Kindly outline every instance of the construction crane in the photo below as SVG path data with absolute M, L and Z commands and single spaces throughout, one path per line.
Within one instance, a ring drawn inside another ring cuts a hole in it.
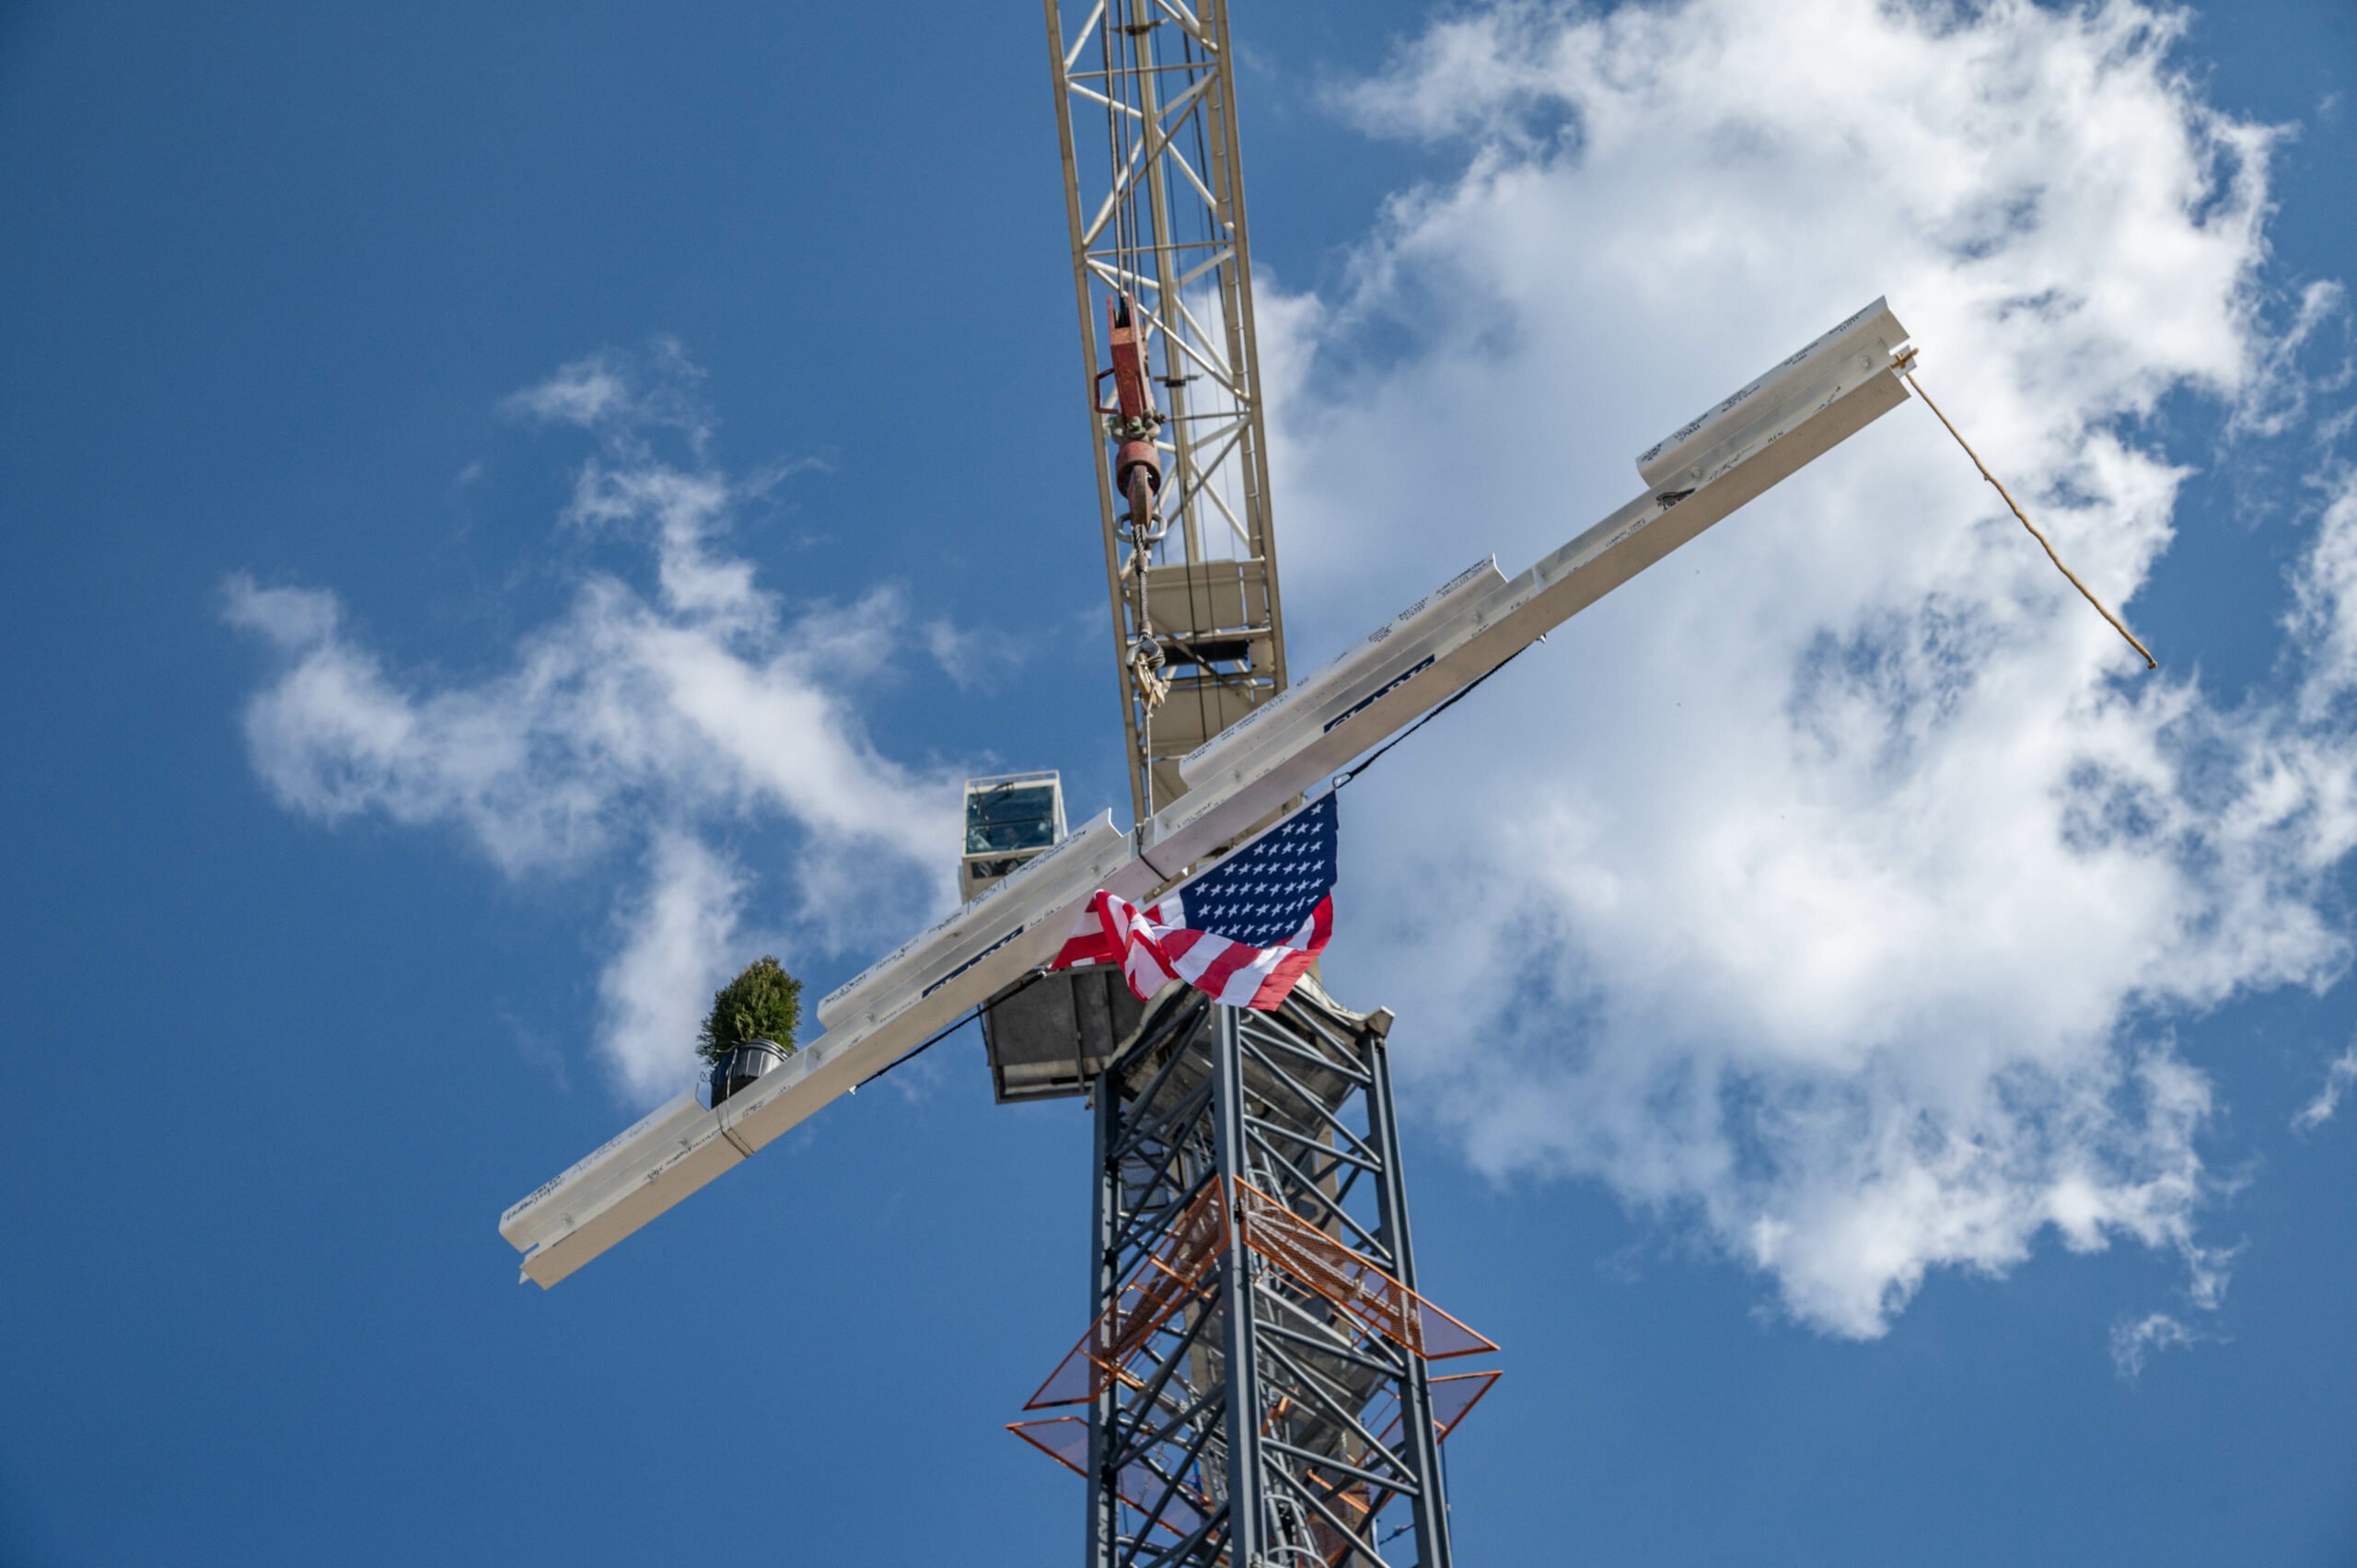
M 1069 29 L 1060 0 L 1047 0 L 1047 22 L 1084 372 L 1090 389 L 1089 417 L 1110 449 L 1097 479 L 1133 819 L 1142 822 L 1186 791 L 1177 762 L 1285 688 L 1283 626 L 1273 529 L 1226 9 L 1223 0 L 1098 0 Z
M 1228 1007 L 1178 985 L 1140 1006 L 1115 971 L 1027 977 L 983 1005 L 986 1047 L 1001 1100 L 1086 1089 L 1094 1115 L 1090 1324 L 1011 1429 L 1085 1480 L 1089 1566 L 1268 1562 L 1448 1563 L 1448 1531 L 1436 1446 L 1497 1378 L 1494 1370 L 1436 1377 L 1434 1361 L 1495 1349 L 1418 1294 L 1388 1072 L 1389 1013 L 1354 1013 L 1309 979 L 1269 1012 Z M 1189 792 L 1186 759 L 1279 697 L 1288 684 L 1226 6 L 1223 0 L 1099 0 L 1074 17 L 1044 0 L 1071 258 L 1097 466 L 1100 521 L 1133 820 L 1148 824 Z
M 1114 968 L 1047 969 L 1096 892 L 1144 904 L 1201 875 L 1354 761 L 1389 744 L 1583 609 L 1906 399 L 1907 331 L 1878 299 L 1640 455 L 1641 494 L 1511 580 L 1486 558 L 1420 598 L 1299 685 L 1287 681 L 1225 2 L 1099 0 L 1069 26 L 1059 0 L 1044 0 L 1134 826 L 1123 831 L 1108 813 L 1068 833 L 1056 773 L 998 775 L 968 784 L 958 911 L 868 967 L 817 1005 L 825 1032 L 792 1054 L 756 1051 L 650 1115 L 510 1208 L 500 1221 L 529 1279 L 549 1287 L 857 1086 L 978 1015 L 999 1100 L 1085 1096 L 1094 1119 L 1088 1319 L 1011 1429 L 1084 1479 L 1087 1568 L 1448 1567 L 1452 1553 L 1440 1445 L 1498 1376 L 1474 1362 L 1496 1347 L 1423 1295 L 1413 1255 L 1389 1063 L 1391 1013 L 1353 1010 L 1307 977 L 1273 1010 L 1235 1008 L 1178 982 L 1140 1000 Z

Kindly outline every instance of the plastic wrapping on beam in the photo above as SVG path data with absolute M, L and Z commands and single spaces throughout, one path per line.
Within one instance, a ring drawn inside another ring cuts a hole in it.
M 1023 929 L 1043 907 L 1066 905 L 1094 891 L 1109 867 L 1126 862 L 1128 836 L 1113 826 L 1109 812 L 1027 863 L 939 923 L 901 946 L 821 999 L 815 1013 L 829 1029 L 878 1025 Z
M 1305 792 L 1762 492 L 1906 400 L 1908 392 L 1893 369 L 1897 342 L 1885 351 L 1839 359 L 1829 378 L 1811 383 L 1806 400 L 1784 402 L 1779 418 L 1748 425 L 1711 449 L 1711 470 L 1691 488 L 1642 494 L 1512 580 L 1458 600 L 1434 622 L 1381 642 L 1379 653 L 1339 684 L 1313 678 L 1264 709 L 1266 738 L 1194 781 L 1194 789 L 1146 825 L 1144 856 L 1159 869 L 1174 870 L 1233 841 L 1285 796 Z
M 890 970 L 862 988 L 849 1002 L 852 1022 L 807 1042 L 783 1064 L 713 1109 L 703 1108 L 691 1091 L 664 1106 L 505 1212 L 499 1228 L 510 1244 L 528 1253 L 523 1274 L 545 1286 L 556 1282 L 883 1068 L 1023 973 L 1044 963 L 1061 946 L 1085 898 L 1134 865 L 1129 837 L 1102 818 L 892 956 Z
M 1905 331 L 1879 300 L 1653 452 L 1640 468 L 1678 482 L 1648 490 L 1508 582 L 1486 561 L 1436 590 L 1321 672 L 1262 708 L 1235 742 L 1220 737 L 1190 760 L 1190 793 L 1138 829 L 1134 845 L 1104 818 L 830 995 L 819 1011 L 835 1028 L 714 1109 L 704 1109 L 688 1094 L 655 1112 L 506 1212 L 500 1230 L 526 1257 L 525 1276 L 551 1285 L 1051 957 L 1064 939 L 1079 900 L 1099 886 L 1140 903 L 1236 842 L 1291 796 L 1308 791 L 1545 633 L 1908 398 L 1892 365 Z
M 1724 458 L 1723 449 L 1740 446 L 1747 434 L 1789 416 L 1793 410 L 1820 401 L 1826 388 L 1844 373 L 1886 366 L 1907 335 L 1884 299 L 1879 298 L 1640 455 L 1637 465 L 1645 483 L 1659 492 L 1700 484 Z
M 1404 610 L 1319 670 L 1293 686 L 1187 755 L 1178 769 L 1190 786 L 1226 772 L 1232 777 L 1242 777 L 1252 759 L 1262 755 L 1288 733 L 1287 720 L 1300 709 L 1373 700 L 1396 662 L 1387 656 L 1393 647 L 1413 642 L 1434 627 L 1444 625 L 1467 604 L 1479 601 L 1506 583 L 1492 554 Z

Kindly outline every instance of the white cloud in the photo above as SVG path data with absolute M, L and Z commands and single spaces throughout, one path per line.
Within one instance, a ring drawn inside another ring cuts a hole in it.
M 2142 1373 L 2151 1353 L 2161 1349 L 2188 1347 L 2202 1342 L 2206 1337 L 2188 1328 L 2183 1322 L 2164 1313 L 2154 1312 L 2134 1320 L 2125 1320 L 2113 1326 L 2110 1336 L 2110 1350 L 2116 1371 L 2124 1380 L 2134 1381 Z
M 959 627 L 946 619 L 926 622 L 921 630 L 926 651 L 961 691 L 988 691 L 996 689 L 1004 676 L 1022 664 L 1029 651 L 1017 640 L 996 633 Z
M 2357 1046 L 2351 1046 L 2328 1065 L 2324 1082 L 2316 1096 L 2296 1113 L 2292 1121 L 2293 1130 L 2303 1133 L 2312 1132 L 2334 1117 L 2350 1088 L 2357 1083 Z
M 2345 391 L 2357 377 L 2357 364 L 2348 352 L 2349 306 L 2345 286 L 2336 280 L 2315 280 L 2300 290 L 2290 320 L 2277 336 L 2259 342 L 2257 369 L 2235 406 L 2230 428 L 2238 436 L 2276 436 L 2305 426 L 2316 414 L 2314 400 Z M 2308 368 L 2305 362 L 2328 353 L 2324 341 L 2328 330 L 2339 336 L 2337 362 L 2320 371 Z
M 2357 481 L 2336 493 L 2324 512 L 2316 540 L 2294 584 L 2295 603 L 2286 625 L 2306 657 L 2308 667 L 2300 692 L 2304 718 L 2317 724 L 2346 714 L 2351 695 L 2357 693 Z
M 621 372 L 610 363 L 611 355 L 603 353 L 565 365 L 544 382 L 511 394 L 501 406 L 511 414 L 545 423 L 565 423 L 590 428 L 624 409 L 629 397 Z
M 600 447 L 582 467 L 564 521 L 641 543 L 652 559 L 653 594 L 610 572 L 586 575 L 564 614 L 521 638 L 496 670 L 472 680 L 441 680 L 394 670 L 349 632 L 334 594 L 232 576 L 225 587 L 225 616 L 269 643 L 276 668 L 246 705 L 243 723 L 252 766 L 287 808 L 330 823 L 372 814 L 406 825 L 454 827 L 510 876 L 571 872 L 618 854 L 640 863 L 644 883 L 624 891 L 619 945 L 600 980 L 599 1050 L 619 1087 L 633 1100 L 660 1097 L 688 1081 L 698 1007 L 723 970 L 747 960 L 737 925 L 754 882 L 712 843 L 737 825 L 776 820 L 799 830 L 780 913 L 779 950 L 883 940 L 946 896 L 944 845 L 955 843 L 956 783 L 946 771 L 911 769 L 877 752 L 858 720 L 856 690 L 911 639 L 901 595 L 881 587 L 849 604 L 786 603 L 724 546 L 732 509 L 786 471 L 737 481 L 702 458 L 710 421 L 694 406 L 694 370 L 669 344 L 643 364 L 610 355 L 575 365 L 509 403 L 537 417 L 593 426 Z M 684 466 L 659 456 L 656 436 L 682 436 L 694 455 Z
M 647 853 L 647 885 L 633 905 L 620 916 L 623 943 L 600 977 L 599 993 L 606 1011 L 598 1044 L 630 1095 L 644 1099 L 666 1098 L 681 1087 L 681 1042 L 693 1042 L 711 995 L 746 958 L 737 958 L 739 918 L 747 888 L 741 870 L 698 840 L 679 832 L 659 833 Z
M 1345 993 L 1400 1009 L 1403 1072 L 1486 1171 L 1599 1179 L 1643 1212 L 1686 1220 L 1771 1280 L 1791 1313 L 1832 1333 L 1877 1335 L 1933 1269 L 2003 1272 L 2050 1234 L 2073 1250 L 2130 1239 L 2178 1254 L 2208 1303 L 2224 1290 L 2226 1256 L 2196 1237 L 2218 1186 L 2200 1153 L 2214 1093 L 2165 1028 L 2256 987 L 2331 984 L 2350 952 L 2325 884 L 2357 839 L 2349 726 L 2328 722 L 2357 666 L 2357 508 L 2343 498 L 2299 576 L 2289 700 L 2225 708 L 2174 666 L 2154 678 L 2062 583 L 1927 413 L 1906 408 L 1580 619 L 1352 792 L 1351 931 L 1331 966 Z M 1337 291 L 1263 307 L 1297 663 L 1493 548 L 1513 571 L 1634 493 L 1632 452 L 1869 298 L 1886 291 L 1923 347 L 1926 382 L 2093 587 L 2126 615 L 2174 535 L 2185 468 L 2144 422 L 2165 395 L 2188 389 L 2263 434 L 2291 416 L 2287 350 L 2262 324 L 2269 132 L 2209 109 L 2171 56 L 2181 18 L 2120 2 L 2070 9 L 1706 1 L 1609 12 L 1506 4 L 1456 12 L 1337 101 L 1364 128 L 1460 148 L 1462 172 L 1394 199 Z M 2295 305 L 2293 332 L 2314 333 L 2337 294 Z
M 711 436 L 712 419 L 699 390 L 703 375 L 676 339 L 658 335 L 642 355 L 607 349 L 563 366 L 544 381 L 509 395 L 500 405 L 509 416 L 544 424 L 570 424 L 635 445 L 646 431 L 663 426 L 683 432 L 699 446 Z

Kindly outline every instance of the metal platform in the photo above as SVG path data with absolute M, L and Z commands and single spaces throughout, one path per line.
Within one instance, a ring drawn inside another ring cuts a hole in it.
M 1029 976 L 989 999 L 982 1006 L 982 1030 L 996 1100 L 1001 1103 L 1081 1096 L 1134 1035 L 1145 1014 L 1119 970 L 1102 965 Z

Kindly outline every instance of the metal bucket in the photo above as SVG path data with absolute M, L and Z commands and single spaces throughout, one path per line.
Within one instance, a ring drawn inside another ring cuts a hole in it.
M 767 1074 L 784 1065 L 790 1052 L 772 1040 L 761 1040 L 734 1049 L 713 1066 L 708 1075 L 711 1105 L 717 1105 Z

